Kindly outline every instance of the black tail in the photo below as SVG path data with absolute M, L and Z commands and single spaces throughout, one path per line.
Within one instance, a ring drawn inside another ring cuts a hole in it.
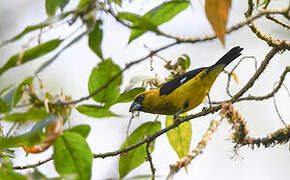
M 225 67 L 238 57 L 241 55 L 241 51 L 244 49 L 238 46 L 237 46 L 233 48 L 228 52 L 213 65 L 212 67 L 216 66 L 221 65 L 221 64 L 225 66 Z

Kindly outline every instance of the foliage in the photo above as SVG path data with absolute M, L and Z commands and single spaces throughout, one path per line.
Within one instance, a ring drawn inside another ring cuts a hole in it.
M 22 65 L 48 57 L 35 71 L 34 76 L 24 77 L 21 82 L 4 87 L 0 87 L 0 119 L 8 123 L 15 123 L 9 131 L 13 131 L 14 125 L 19 126 L 27 122 L 34 123 L 26 133 L 16 135 L 4 134 L 0 123 L 0 165 L 0 179 L 47 179 L 45 174 L 38 172 L 36 167 L 41 164 L 53 159 L 55 168 L 59 175 L 56 179 L 91 179 L 93 159 L 119 155 L 119 172 L 120 178 L 124 178 L 132 171 L 145 162 L 149 160 L 152 176 L 143 176 L 155 178 L 155 169 L 150 155 L 153 151 L 156 143 L 156 138 L 165 133 L 171 146 L 181 160 L 177 164 L 177 172 L 184 164 L 180 166 L 189 153 L 192 136 L 191 124 L 188 120 L 219 111 L 223 102 L 216 103 L 217 105 L 194 115 L 183 115 L 175 120 L 172 116 L 166 116 L 165 128 L 161 130 L 161 121 L 150 121 L 142 124 L 131 133 L 117 151 L 100 154 L 94 154 L 86 140 L 92 130 L 90 126 L 84 124 L 71 127 L 69 122 L 72 111 L 94 118 L 120 118 L 119 114 L 114 113 L 113 106 L 123 103 L 131 102 L 135 96 L 149 88 L 156 88 L 162 85 L 157 78 L 142 77 L 142 86 L 138 86 L 136 82 L 130 83 L 130 89 L 123 90 L 125 76 L 124 71 L 146 59 L 156 56 L 165 61 L 164 68 L 172 73 L 167 80 L 184 73 L 190 68 L 191 60 L 188 55 L 183 54 L 177 59 L 175 64 L 159 56 L 158 52 L 181 43 L 196 43 L 218 38 L 225 47 L 225 35 L 247 24 L 255 35 L 273 48 L 265 58 L 264 62 L 246 85 L 234 96 L 228 95 L 232 98 L 226 101 L 234 103 L 244 100 L 264 100 L 273 96 L 282 85 L 286 75 L 290 70 L 286 68 L 276 89 L 267 96 L 255 97 L 241 97 L 251 87 L 268 65 L 270 60 L 276 53 L 290 49 L 289 42 L 277 40 L 259 31 L 253 21 L 265 15 L 269 18 L 270 14 L 280 14 L 289 19 L 289 11 L 266 11 L 271 0 L 256 1 L 256 9 L 261 10 L 257 16 L 252 16 L 254 2 L 250 0 L 245 21 L 227 29 L 226 27 L 231 5 L 231 0 L 206 0 L 204 9 L 208 20 L 215 34 L 201 38 L 183 38 L 168 34 L 162 31 L 160 26 L 165 23 L 171 23 L 173 19 L 185 10 L 189 11 L 191 3 L 186 0 L 166 1 L 148 11 L 142 15 L 118 10 L 124 2 L 120 0 L 99 1 L 93 0 L 79 0 L 78 5 L 73 10 L 68 10 L 67 5 L 72 2 L 68 0 L 45 0 L 47 19 L 40 23 L 26 26 L 20 33 L 1 43 L 0 47 L 21 39 L 33 32 L 40 31 L 37 37 L 41 37 L 42 33 L 67 22 L 71 26 L 80 22 L 83 26 L 68 36 L 63 38 L 55 37 L 43 42 L 39 40 L 37 45 L 32 47 L 29 43 L 23 46 L 22 50 L 15 54 L 5 61 L 0 69 L 0 77 L 10 69 L 18 70 Z M 57 95 L 51 93 L 39 78 L 38 74 L 51 65 L 60 55 L 86 37 L 89 49 L 95 54 L 97 59 L 96 66 L 90 70 L 91 74 L 88 80 L 88 95 L 79 99 L 66 95 L 63 91 Z M 149 32 L 161 36 L 172 39 L 174 42 L 151 51 L 145 57 L 122 64 L 117 60 L 106 56 L 102 49 L 105 40 L 104 36 L 105 32 L 102 25 L 107 20 L 99 14 L 110 16 L 130 30 L 130 35 L 128 39 L 128 44 L 141 39 L 140 37 Z M 26 153 L 41 153 L 49 147 L 53 147 L 53 158 L 46 160 L 34 165 L 25 167 L 13 167 L 11 159 L 14 155 L 14 151 L 10 148 L 23 148 Z M 234 137 L 239 137 L 241 131 L 238 127 L 243 127 L 245 136 L 236 142 L 242 146 L 246 144 L 256 144 L 249 138 L 245 121 L 238 126 L 235 120 L 230 122 L 235 130 Z M 274 133 L 276 139 L 270 139 L 268 144 L 283 144 L 289 141 L 289 124 L 287 127 Z M 15 169 L 35 168 L 33 173 L 26 175 L 20 175 Z M 233 72 L 228 72 L 229 78 L 233 78 L 238 83 L 237 75 Z M 274 19 L 273 21 L 289 29 L 289 25 Z M 93 100 L 84 104 L 78 104 L 91 98 Z M 69 124 L 69 128 L 63 129 L 64 124 Z M 204 143 L 200 143 L 201 149 L 205 147 Z M 192 151 L 197 155 L 201 152 Z M 206 142 L 210 139 L 205 136 Z M 31 40 L 36 41 L 36 37 Z M 213 132 L 209 127 L 209 132 Z

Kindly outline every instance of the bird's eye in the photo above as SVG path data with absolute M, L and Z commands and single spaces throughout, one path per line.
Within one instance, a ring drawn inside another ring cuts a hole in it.
M 146 95 L 141 94 L 143 95 L 139 95 L 135 100 L 135 102 L 142 102 L 145 96 Z

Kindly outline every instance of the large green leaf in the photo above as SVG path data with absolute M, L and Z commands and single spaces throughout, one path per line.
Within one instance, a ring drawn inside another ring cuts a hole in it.
M 90 129 L 91 129 L 89 125 L 79 125 L 77 126 L 76 126 L 71 129 L 65 130 L 66 131 L 72 131 L 77 133 L 81 135 L 82 137 L 87 138 L 88 134 L 89 136 Z
M 103 59 L 102 51 L 101 46 L 103 35 L 103 31 L 100 26 L 102 25 L 102 21 L 100 20 L 98 20 L 95 22 L 94 29 L 89 33 L 88 44 L 90 48 L 99 58 Z
M 119 163 L 119 170 L 120 178 L 122 178 L 127 175 L 130 171 L 134 169 L 146 161 L 146 155 L 147 157 L 146 148 L 146 144 L 144 144 L 132 150 L 125 154 L 121 154 L 120 156 Z M 160 130 L 161 128 L 161 123 L 157 121 L 155 122 L 147 122 L 138 127 L 128 138 L 120 148 L 124 148 L 129 145 L 136 143 L 141 140 L 145 138 L 146 136 L 151 135 Z M 152 142 L 150 150 L 152 152 L 154 149 L 154 142 Z
M 89 79 L 88 86 L 89 93 L 92 93 L 106 84 L 110 79 L 121 71 L 119 67 L 110 59 L 107 59 L 107 60 L 100 62 L 97 67 L 93 69 Z M 121 85 L 122 81 L 122 76 L 120 75 L 121 76 L 117 77 L 114 81 L 110 82 L 108 86 L 100 91 L 95 95 L 92 97 L 96 102 L 107 103 L 114 102 L 119 96 L 119 85 Z
M 13 103 L 12 104 L 13 108 L 20 100 L 23 92 L 23 87 L 27 85 L 28 85 L 28 86 L 32 84 L 33 78 L 34 77 L 30 76 L 28 77 L 20 83 L 16 89 L 13 99 Z
M 118 102 L 122 103 L 131 102 L 137 94 L 138 94 L 144 91 L 145 89 L 146 88 L 142 88 L 138 87 L 139 88 L 136 88 L 123 92 L 119 97 L 117 101 Z
M 6 115 L 3 117 L 1 118 L 4 120 L 14 122 L 18 122 L 35 121 L 39 121 L 45 118 L 49 115 L 44 108 L 31 107 L 28 111 L 27 111 L 23 113 L 14 113 Z
M 58 47 L 62 41 L 63 40 L 56 39 L 44 43 L 32 48 L 25 51 L 21 53 L 13 55 L 0 69 L 0 75 L 7 70 L 14 67 L 18 66 L 19 64 L 23 64 L 30 61 L 42 56 L 52 51 Z
M 182 11 L 186 9 L 189 5 L 191 1 L 168 1 L 170 2 L 166 2 L 155 8 L 146 13 L 143 17 L 143 22 L 148 25 L 149 23 L 158 26 L 164 23 L 169 21 Z M 149 30 L 153 31 L 151 30 L 153 29 L 142 28 L 142 26 L 140 30 L 140 28 L 132 28 L 129 40 L 129 43 Z M 133 27 L 138 27 L 138 24 L 143 24 L 139 21 L 135 21 L 137 22 L 133 22 Z M 151 26 L 146 26 L 149 27 L 153 27 Z
M 55 167 L 57 171 L 60 175 L 66 179 L 89 180 L 91 176 L 91 170 L 93 155 L 85 139 L 80 135 L 78 133 L 66 131 L 62 135 L 58 137 L 54 143 L 54 157 L 53 155 Z
M 177 154 L 179 158 L 182 158 L 188 154 L 190 146 L 192 135 L 192 129 L 190 121 L 182 123 L 180 126 L 179 126 L 171 130 L 166 133 L 170 144 L 174 150 Z M 166 127 L 167 127 L 173 124 L 173 116 L 169 115 L 167 115 L 166 118 Z M 180 116 L 184 116 L 187 114 L 184 114 Z
M 119 116 L 113 113 L 108 109 L 101 106 L 91 105 L 81 105 L 77 107 L 77 110 L 81 113 L 91 117 L 99 118 L 110 117 Z

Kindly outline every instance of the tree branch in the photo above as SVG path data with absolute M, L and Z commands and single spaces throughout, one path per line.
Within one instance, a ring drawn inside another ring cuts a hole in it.
M 116 156 L 120 154 L 129 152 L 131 150 L 136 148 L 145 143 L 151 142 L 152 141 L 161 135 L 187 121 L 203 116 L 214 113 L 220 110 L 222 106 L 220 103 L 219 105 L 213 106 L 210 108 L 204 108 L 202 111 L 195 114 L 190 115 L 182 117 L 180 117 L 171 125 L 153 134 L 148 136 L 142 140 L 134 144 L 118 150 L 116 151 L 109 152 L 105 153 L 94 154 L 94 158 L 103 158 Z M 275 47 L 271 49 L 272 50 L 268 53 L 263 61 L 257 71 L 243 88 L 234 96 L 228 101 L 234 103 L 240 101 L 239 99 L 248 89 L 252 87 L 254 83 L 265 69 L 267 66 L 269 62 L 273 57 L 282 47 L 283 50 L 283 45 L 279 48 Z M 36 166 L 34 165 L 30 165 L 26 166 L 22 166 L 28 168 L 32 168 Z M 49 160 L 45 160 L 44 163 L 49 161 L 50 159 Z M 13 167 L 15 168 L 22 169 L 18 167 L 17 167 Z M 39 164 L 43 164 L 42 162 Z

